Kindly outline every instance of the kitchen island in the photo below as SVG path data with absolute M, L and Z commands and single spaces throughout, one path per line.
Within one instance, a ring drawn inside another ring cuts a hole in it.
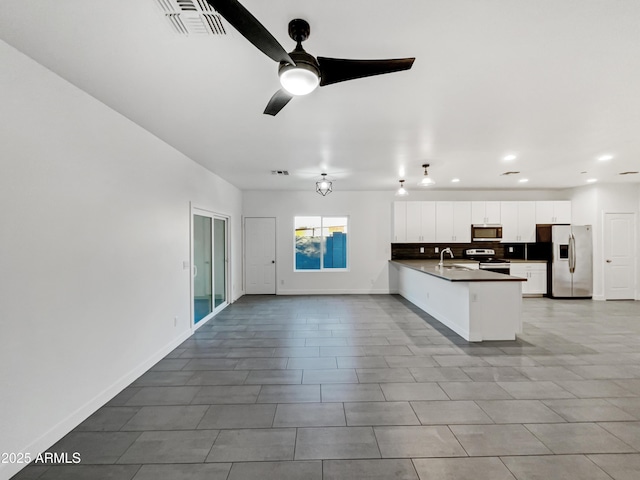
M 468 341 L 475 342 L 494 340 L 515 340 L 516 334 L 522 331 L 521 309 L 522 305 L 522 283 L 525 279 L 487 271 L 474 269 L 473 262 L 465 262 L 450 260 L 440 267 L 437 260 L 391 260 L 391 266 L 398 271 L 398 288 L 400 295 L 414 304 Z

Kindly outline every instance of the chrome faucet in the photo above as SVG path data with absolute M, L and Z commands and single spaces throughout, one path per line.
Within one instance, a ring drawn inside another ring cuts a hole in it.
M 454 258 L 454 256 L 449 246 L 441 251 L 439 267 L 443 267 L 443 257 L 445 252 L 449 254 L 451 258 Z

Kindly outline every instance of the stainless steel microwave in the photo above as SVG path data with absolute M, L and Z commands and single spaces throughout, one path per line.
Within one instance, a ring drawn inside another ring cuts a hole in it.
M 472 225 L 471 228 L 472 229 L 471 233 L 472 241 L 493 241 L 498 242 L 502 240 L 502 225 Z

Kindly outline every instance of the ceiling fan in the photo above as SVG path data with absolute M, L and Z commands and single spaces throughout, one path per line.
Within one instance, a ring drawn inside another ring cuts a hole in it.
M 206 0 L 209 4 L 250 42 L 269 57 L 279 63 L 278 72 L 282 88 L 273 95 L 263 113 L 274 116 L 295 96 L 311 93 L 316 87 L 364 77 L 407 70 L 412 67 L 415 58 L 409 58 L 378 60 L 357 60 L 320 57 L 315 58 L 302 48 L 302 42 L 309 38 L 310 26 L 304 19 L 294 19 L 289 23 L 288 34 L 296 43 L 295 49 L 288 53 L 259 21 L 244 7 L 236 0 Z

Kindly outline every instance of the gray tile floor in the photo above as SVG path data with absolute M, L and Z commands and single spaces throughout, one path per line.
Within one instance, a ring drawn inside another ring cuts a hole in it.
M 212 480 L 472 479 L 476 480 L 591 479 L 637 480 L 640 476 L 640 304 L 636 302 L 598 302 L 579 300 L 524 299 L 524 332 L 516 342 L 468 343 L 397 295 L 349 296 L 243 297 L 212 320 L 159 363 L 49 450 L 81 453 L 80 465 L 33 465 L 14 477 L 19 479 Z

